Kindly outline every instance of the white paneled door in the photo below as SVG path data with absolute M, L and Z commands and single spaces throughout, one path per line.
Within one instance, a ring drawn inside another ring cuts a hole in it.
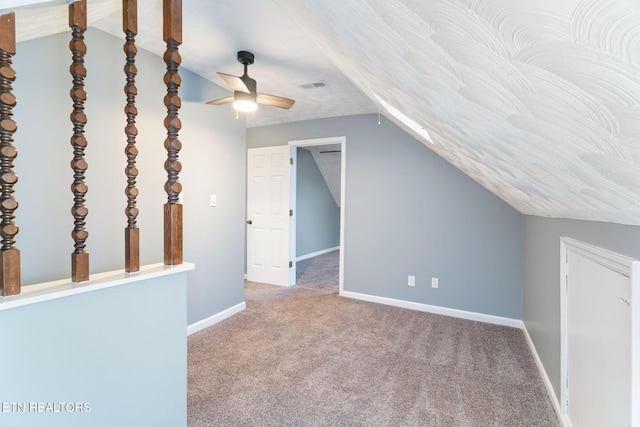
M 289 245 L 290 227 L 289 202 L 290 180 L 290 151 L 288 146 L 271 147 L 248 149 L 247 208 L 247 280 L 284 286 L 289 286 Z
M 566 334 L 566 346 L 565 411 L 573 427 L 629 426 L 636 425 L 632 421 L 632 389 L 632 285 L 627 272 L 616 271 L 589 253 L 568 247 L 566 254 L 566 294 L 565 298 Z

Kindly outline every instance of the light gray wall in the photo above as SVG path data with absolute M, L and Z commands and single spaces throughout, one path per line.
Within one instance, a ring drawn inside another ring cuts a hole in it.
M 521 319 L 522 297 L 522 218 L 519 213 L 387 120 L 378 125 L 376 114 L 307 121 L 247 129 L 247 144 L 249 148 L 285 144 L 290 140 L 346 136 L 346 173 L 344 290 L 512 318 Z M 440 277 L 440 289 L 430 289 L 431 277 Z M 407 287 L 407 275 L 416 275 L 416 288 Z
M 0 403 L 42 404 L 44 412 L 23 412 L 16 408 L 0 411 L 0 425 L 18 427 L 46 426 L 51 427 L 111 427 L 115 426 L 164 427 L 186 426 L 187 368 L 185 322 L 186 276 L 185 272 L 114 287 L 0 311 L 0 362 L 3 367 L 0 385 Z M 89 411 L 46 411 L 46 403 L 87 403 Z
M 340 212 L 317 165 L 310 152 L 299 147 L 297 151 L 296 204 L 296 256 L 301 256 L 339 246 Z
M 616 252 L 640 260 L 640 227 L 607 223 L 561 219 L 551 219 L 524 215 L 523 223 L 524 229 L 524 252 L 523 319 L 557 395 L 560 396 L 561 362 L 560 317 L 560 238 L 565 236 Z
M 180 116 L 183 126 L 179 136 L 183 146 L 179 156 L 184 168 L 179 177 L 184 189 L 184 259 L 197 265 L 195 271 L 189 273 L 188 298 L 188 322 L 193 323 L 244 301 L 243 279 L 244 199 L 246 154 L 244 121 L 235 119 L 229 108 L 206 106 L 203 101 L 223 95 L 223 90 L 195 74 L 181 68 L 183 83 L 180 90 L 183 101 Z M 19 153 L 15 164 L 19 178 L 15 194 L 20 204 L 16 214 L 20 231 L 17 237 L 17 247 L 21 250 L 23 283 L 29 284 L 69 277 L 73 222 L 70 211 L 73 201 L 70 189 L 73 178 L 69 163 L 73 156 L 69 141 L 72 131 L 69 116 L 72 106 L 69 94 L 71 79 L 68 71 L 71 58 L 68 48 L 69 34 L 65 33 L 18 44 L 14 65 L 18 76 L 13 89 L 18 101 L 14 117 L 19 126 L 14 141 Z M 88 145 L 86 152 L 88 164 L 87 223 L 91 273 L 124 268 L 124 249 L 126 166 L 124 128 L 126 120 L 123 110 L 125 104 L 122 41 L 96 29 L 87 31 L 86 84 L 88 99 L 86 104 Z M 137 59 L 138 75 L 138 160 L 140 197 L 138 224 L 141 230 L 141 260 L 143 264 L 163 262 L 163 213 L 166 152 L 163 145 L 166 133 L 163 123 L 166 112 L 163 101 L 166 90 L 163 81 L 166 66 L 161 58 L 140 49 Z M 217 194 L 218 208 L 209 207 L 210 193 Z

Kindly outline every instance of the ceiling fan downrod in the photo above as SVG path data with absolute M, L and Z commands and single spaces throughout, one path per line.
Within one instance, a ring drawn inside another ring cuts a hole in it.
M 254 58 L 255 60 L 254 54 L 248 51 L 238 51 L 237 56 L 237 61 L 244 65 L 244 75 L 242 76 L 248 76 L 248 65 L 252 65 L 254 62 Z

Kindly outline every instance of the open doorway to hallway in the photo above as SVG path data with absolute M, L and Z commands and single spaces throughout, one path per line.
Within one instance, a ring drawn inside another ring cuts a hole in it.
M 328 284 L 333 273 L 337 275 L 333 281 L 337 292 L 342 290 L 344 250 L 344 195 L 346 164 L 345 151 L 346 137 L 341 137 L 294 141 L 289 142 L 296 167 L 292 168 L 290 205 L 293 212 L 291 219 L 290 253 L 293 260 L 291 284 L 304 284 L 306 279 L 323 277 L 322 282 Z M 321 272 L 326 268 L 326 276 Z

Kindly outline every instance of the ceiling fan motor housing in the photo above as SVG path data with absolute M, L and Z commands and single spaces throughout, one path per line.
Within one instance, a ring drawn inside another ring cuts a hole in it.
M 250 52 L 246 51 L 238 51 L 237 56 L 237 60 L 244 65 L 250 65 L 254 63 L 254 54 Z
M 255 98 L 257 90 L 257 85 L 256 80 L 252 78 L 245 74 L 245 75 L 241 76 L 240 78 L 243 82 L 250 93 Z

